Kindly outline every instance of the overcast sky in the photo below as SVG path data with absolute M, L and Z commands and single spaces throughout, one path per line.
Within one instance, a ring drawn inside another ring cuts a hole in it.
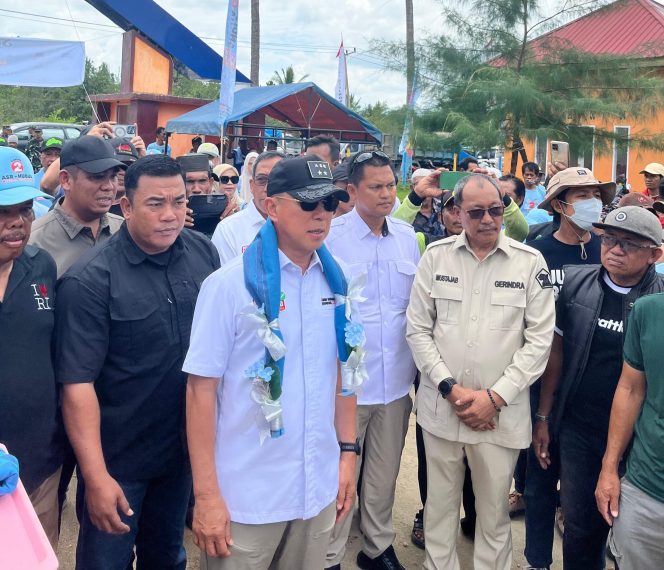
M 333 95 L 337 72 L 336 55 L 342 32 L 346 49 L 356 49 L 356 53 L 348 57 L 349 90 L 364 104 L 384 101 L 391 105 L 399 105 L 405 102 L 405 77 L 401 74 L 386 71 L 376 54 L 367 53 L 372 39 L 405 40 L 405 0 L 262 0 L 261 5 L 261 43 L 260 81 L 262 85 L 278 70 L 292 64 L 296 72 L 296 79 L 304 75 Z M 87 55 L 96 63 L 106 62 L 119 77 L 121 58 L 121 30 L 84 0 L 41 0 L 37 2 L 17 2 L 13 0 L 0 0 L 0 36 L 69 40 L 85 41 Z M 160 0 L 156 2 L 217 51 L 223 53 L 227 0 Z M 428 31 L 439 31 L 443 25 L 439 0 L 414 0 L 415 39 L 424 37 Z M 249 77 L 250 70 L 250 0 L 240 0 L 237 68 Z

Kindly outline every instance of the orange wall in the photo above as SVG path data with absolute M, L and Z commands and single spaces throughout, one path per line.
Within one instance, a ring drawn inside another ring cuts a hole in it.
M 166 95 L 170 93 L 169 89 L 170 73 L 170 60 L 138 37 L 135 37 L 133 72 L 132 76 L 133 80 L 133 92 L 151 93 Z
M 647 150 L 639 148 L 634 144 L 629 146 L 627 177 L 627 182 L 632 185 L 632 190 L 644 190 L 643 176 L 638 173 L 645 165 L 651 162 L 664 163 L 664 150 Z M 636 137 L 656 133 L 664 132 L 664 110 L 657 115 L 646 119 L 626 118 L 620 121 L 601 122 L 599 121 L 584 123 L 584 125 L 592 125 L 613 130 L 614 126 L 630 127 L 630 137 Z M 599 180 L 605 181 L 613 179 L 614 165 L 614 146 L 611 142 L 608 149 L 601 154 L 597 148 L 593 158 L 593 172 Z M 529 160 L 535 160 L 535 145 L 533 141 L 526 141 L 524 145 Z M 510 152 L 505 153 L 503 171 L 509 173 L 510 161 Z M 522 160 L 518 160 L 517 175 L 520 176 Z M 547 163 L 550 159 L 548 145 L 547 146 Z M 546 166 L 540 164 L 541 169 Z
M 165 126 L 168 120 L 177 117 L 199 107 L 187 105 L 165 104 L 160 104 L 158 116 L 158 126 Z M 191 147 L 191 140 L 196 134 L 176 134 L 169 137 L 169 145 L 172 149 L 172 155 L 174 158 L 187 153 Z

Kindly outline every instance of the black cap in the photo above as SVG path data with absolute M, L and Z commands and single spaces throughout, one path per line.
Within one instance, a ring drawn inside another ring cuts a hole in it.
M 193 153 L 180 156 L 176 159 L 184 172 L 192 172 L 209 171 L 209 160 L 208 155 Z
M 280 193 L 287 193 L 294 198 L 303 202 L 316 202 L 330 195 L 337 194 L 342 201 L 347 202 L 349 198 L 349 194 L 333 184 L 332 173 L 328 163 L 313 154 L 279 161 L 273 168 L 268 177 L 267 196 L 273 196 Z
M 349 168 L 348 170 L 349 162 L 344 162 L 334 167 L 332 171 L 332 178 L 333 182 L 342 181 L 347 181 L 349 178 Z
M 127 139 L 120 137 L 115 137 L 109 140 L 111 145 L 115 151 L 115 157 L 127 167 L 140 158 L 134 145 Z
M 63 146 L 63 142 L 60 138 L 52 137 L 44 141 L 41 147 L 41 152 L 52 149 L 61 150 Z
M 123 163 L 116 159 L 115 155 L 115 151 L 111 144 L 104 139 L 96 136 L 85 135 L 68 142 L 63 146 L 60 158 L 61 169 L 67 166 L 76 166 L 89 173 L 96 174 L 115 167 L 124 167 Z

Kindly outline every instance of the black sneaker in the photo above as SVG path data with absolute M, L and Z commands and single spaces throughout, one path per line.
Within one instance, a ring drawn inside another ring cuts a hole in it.
M 393 546 L 389 546 L 384 552 L 377 557 L 372 559 L 368 557 L 365 553 L 361 551 L 358 553 L 356 562 L 359 568 L 363 570 L 405 570 L 397 558 Z

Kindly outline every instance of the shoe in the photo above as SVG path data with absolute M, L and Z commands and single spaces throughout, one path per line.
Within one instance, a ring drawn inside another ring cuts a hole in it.
M 512 517 L 519 515 L 525 512 L 525 502 L 521 493 L 515 491 L 510 493 L 508 502 L 509 506 L 509 516 Z
M 405 568 L 401 565 L 396 556 L 393 546 L 389 546 L 384 552 L 377 557 L 372 559 L 368 557 L 365 553 L 361 551 L 358 553 L 356 561 L 359 568 L 363 570 L 405 570 Z
M 460 525 L 462 534 L 467 538 L 474 541 L 475 536 L 476 518 L 464 517 L 460 521 Z
M 326 568 L 325 570 L 341 570 L 341 565 L 339 564 L 337 564 L 331 567 Z
M 565 535 L 564 534 L 564 514 L 561 507 L 557 507 L 556 512 L 555 519 L 556 527 L 561 536 Z
M 416 513 L 415 518 L 413 524 L 411 535 L 411 542 L 417 547 L 421 549 L 425 548 L 424 528 L 423 523 L 423 513 L 421 510 Z

